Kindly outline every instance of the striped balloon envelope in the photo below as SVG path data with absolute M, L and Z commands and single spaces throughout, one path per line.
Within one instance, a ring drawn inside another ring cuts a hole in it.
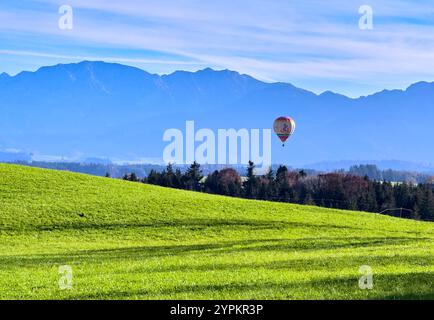
M 283 144 L 284 147 L 284 144 L 290 136 L 294 134 L 295 130 L 295 122 L 292 118 L 285 116 L 284 116 L 277 118 L 274 122 L 274 126 L 273 124 L 274 131 L 279 138 Z

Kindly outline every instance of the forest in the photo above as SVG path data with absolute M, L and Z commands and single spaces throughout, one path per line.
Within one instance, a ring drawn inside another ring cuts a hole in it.
M 135 173 L 125 174 L 122 179 L 173 188 L 251 199 L 283 202 L 349 210 L 372 212 L 391 215 L 403 218 L 430 221 L 434 221 L 434 184 L 429 181 L 417 184 L 412 182 L 398 182 L 370 179 L 368 175 L 362 176 L 347 172 L 338 172 L 309 175 L 303 170 L 294 171 L 281 164 L 275 171 L 271 167 L 265 175 L 255 175 L 255 164 L 250 162 L 246 169 L 245 176 L 241 176 L 238 171 L 232 168 L 226 168 L 204 175 L 199 164 L 195 162 L 185 171 L 170 164 L 162 171 L 151 170 L 146 177 L 140 178 Z M 362 169 L 353 167 L 353 171 Z

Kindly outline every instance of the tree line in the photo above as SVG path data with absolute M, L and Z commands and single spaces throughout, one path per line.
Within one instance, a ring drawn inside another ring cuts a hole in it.
M 363 177 L 368 176 L 372 180 L 380 181 L 384 181 L 405 182 L 414 184 L 419 183 L 424 183 L 432 181 L 432 177 L 428 174 L 408 171 L 402 171 L 389 169 L 385 170 L 381 170 L 375 165 L 371 165 L 368 164 L 364 165 L 357 165 L 350 167 L 348 173 L 354 175 Z
M 271 167 L 265 175 L 255 175 L 255 164 L 250 161 L 246 171 L 246 177 L 241 177 L 237 170 L 230 168 L 221 169 L 204 176 L 199 164 L 195 162 L 183 173 L 179 168 L 175 169 L 170 163 L 161 173 L 153 170 L 144 178 L 139 178 L 135 173 L 127 174 L 122 179 L 173 188 L 251 199 L 285 202 L 349 210 L 374 212 L 420 220 L 434 221 L 434 188 L 432 183 L 415 184 L 409 183 L 396 183 L 384 181 L 378 181 L 348 173 L 330 173 L 308 176 L 305 171 L 291 171 L 285 166 L 279 166 L 275 172 Z

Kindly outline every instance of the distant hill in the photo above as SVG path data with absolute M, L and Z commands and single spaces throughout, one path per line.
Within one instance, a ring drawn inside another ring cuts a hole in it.
M 395 218 L 377 214 L 326 209 L 321 208 L 232 198 L 165 188 L 67 172 L 0 164 L 0 263 L 4 270 L 0 275 L 0 299 L 236 299 L 432 299 L 434 231 L 431 223 Z M 374 272 L 374 290 L 360 290 L 359 284 L 361 266 L 370 266 Z M 61 266 L 68 266 L 73 273 L 72 290 L 59 290 L 59 283 Z
M 316 163 L 308 164 L 303 167 L 307 168 L 322 171 L 330 171 L 342 169 L 347 170 L 351 167 L 357 165 L 365 164 L 369 164 L 376 165 L 379 169 L 386 170 L 390 169 L 392 170 L 420 172 L 421 173 L 434 174 L 434 165 L 432 164 L 403 161 L 383 160 L 378 161 L 374 160 L 366 160 L 364 161 L 350 161 L 320 162 Z
M 330 92 L 318 95 L 285 83 L 266 83 L 234 71 L 205 69 L 197 72 L 178 71 L 168 75 L 158 76 L 136 68 L 118 64 L 85 61 L 77 64 L 64 64 L 42 68 L 35 72 L 23 72 L 15 76 L 0 75 L 0 149 L 12 148 L 43 154 L 70 157 L 77 155 L 94 158 L 132 160 L 151 158 L 161 158 L 165 144 L 162 140 L 163 132 L 169 128 L 184 129 L 186 120 L 195 120 L 197 128 L 271 128 L 273 120 L 280 115 L 291 115 L 297 120 L 297 132 L 285 148 L 281 148 L 279 141 L 273 137 L 273 162 L 294 165 L 346 159 L 398 160 L 417 162 L 434 162 L 434 148 L 430 148 L 434 134 L 434 83 L 419 82 L 404 90 L 383 91 L 370 96 L 353 99 Z
M 0 151 L 0 162 L 12 162 L 23 161 L 28 162 L 32 160 L 32 155 L 24 152 L 12 152 L 10 151 L 6 152 Z

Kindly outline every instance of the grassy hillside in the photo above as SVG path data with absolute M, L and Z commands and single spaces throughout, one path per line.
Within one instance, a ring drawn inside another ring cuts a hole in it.
M 404 220 L 368 213 L 350 212 L 295 205 L 252 201 L 208 195 L 84 175 L 9 165 L 0 165 L 0 298 L 123 299 L 210 299 L 291 299 L 314 298 L 324 299 L 347 298 L 379 299 L 434 298 L 434 224 Z M 370 265 L 374 271 L 374 290 L 362 290 L 358 288 L 359 268 L 363 265 Z M 60 291 L 58 267 L 69 264 L 73 270 L 73 289 Z

